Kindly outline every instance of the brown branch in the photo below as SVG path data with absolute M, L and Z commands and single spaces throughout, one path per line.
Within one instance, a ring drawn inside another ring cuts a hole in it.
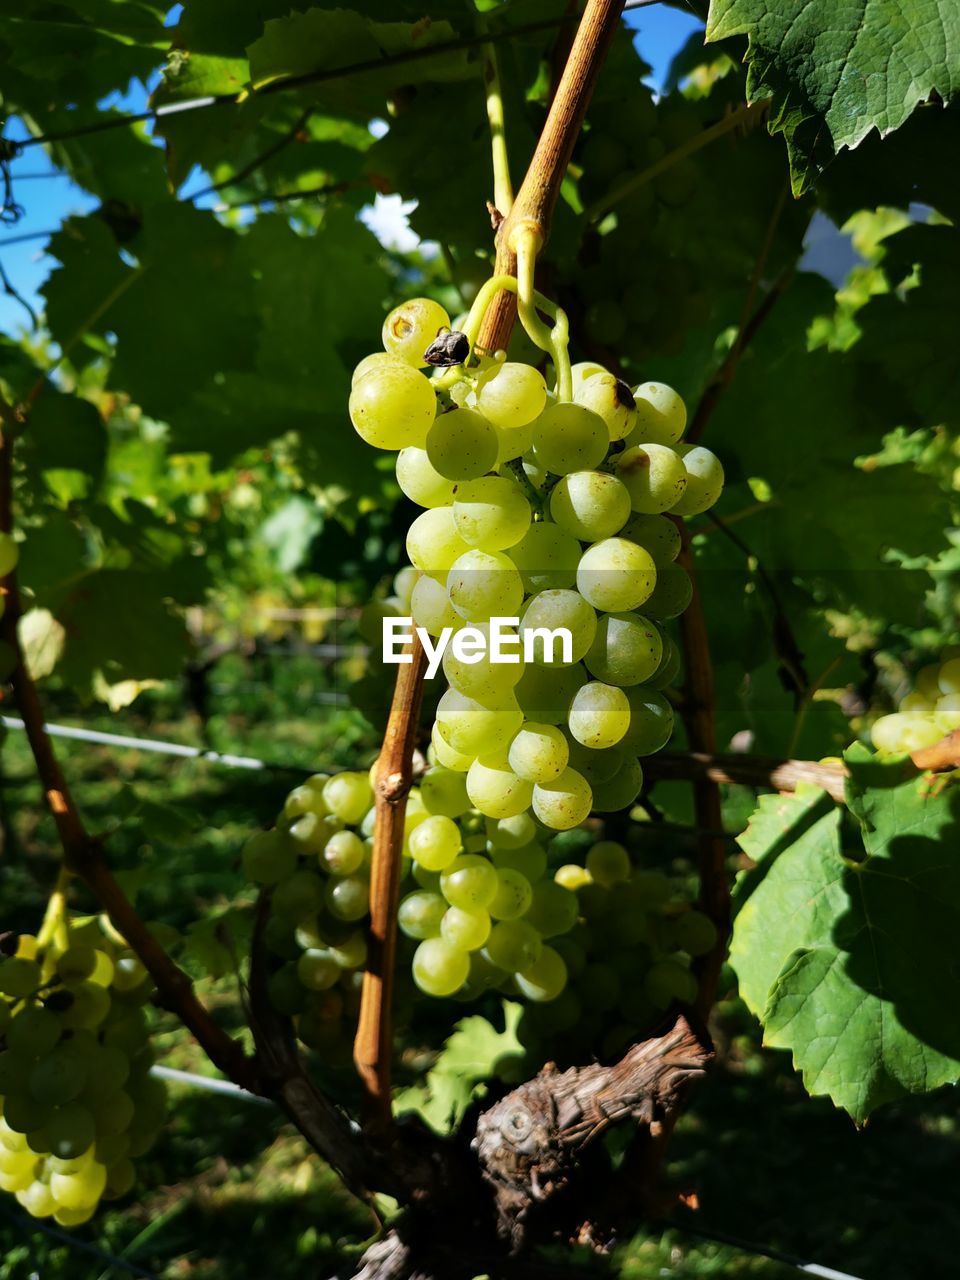
M 714 948 L 700 961 L 698 1011 L 705 1019 L 713 1004 L 725 954 L 730 922 L 730 893 L 724 840 L 710 833 L 723 829 L 719 788 L 713 780 L 706 776 L 693 781 L 695 824 L 705 831 L 699 838 L 700 905 L 717 928 L 718 936 Z M 693 586 L 692 600 L 680 619 L 681 639 L 686 677 L 682 714 L 690 749 L 712 755 L 716 749 L 713 672 L 706 622 L 687 530 L 683 529 L 683 542 L 679 562 L 690 575 Z
M 376 817 L 371 865 L 369 947 L 354 1045 L 354 1061 L 366 1094 L 371 1122 L 383 1128 L 389 1125 L 391 1117 L 392 999 L 396 950 L 397 919 L 406 798 L 413 780 L 413 757 L 427 658 L 415 632 L 408 650 L 411 662 L 400 666 L 376 774 Z
M 497 235 L 496 274 L 516 275 L 516 258 L 511 244 L 514 231 L 525 226 L 535 228 L 542 244 L 546 242 L 559 193 L 603 61 L 618 25 L 624 0 L 588 0 L 542 131 L 526 174 L 511 210 L 500 226 Z M 513 294 L 501 291 L 488 309 L 477 345 L 483 351 L 493 351 L 506 347 L 516 315 L 516 301 Z
M 57 827 L 66 868 L 87 884 L 111 921 L 153 977 L 161 1003 L 175 1012 L 221 1072 L 243 1087 L 257 1091 L 256 1067 L 240 1044 L 215 1023 L 195 995 L 189 978 L 168 956 L 136 912 L 106 864 L 101 841 L 87 832 L 45 728 L 42 707 L 34 681 L 27 668 L 19 636 L 22 606 L 15 568 L 0 584 L 7 605 L 0 626 L 0 637 L 10 646 L 16 660 L 11 680 L 15 701 L 22 718 L 48 808 Z M 0 444 L 0 532 L 12 532 L 12 452 L 15 433 L 25 416 L 5 403 L 0 411 L 4 434 Z
M 700 751 L 685 752 L 662 752 L 644 761 L 645 773 L 653 781 L 681 780 L 766 787 L 783 792 L 793 792 L 800 783 L 808 782 L 825 789 L 839 804 L 845 800 L 844 782 L 848 772 L 842 764 L 824 764 L 812 761 L 770 758 L 737 754 L 719 754 Z

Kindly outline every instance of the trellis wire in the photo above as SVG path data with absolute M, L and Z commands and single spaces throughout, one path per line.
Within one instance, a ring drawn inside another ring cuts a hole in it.
M 707 1231 L 686 1222 L 670 1221 L 667 1225 L 677 1230 L 705 1240 L 734 1247 L 757 1256 L 765 1257 L 793 1268 L 803 1273 L 818 1277 L 822 1280 L 861 1280 L 860 1277 L 817 1263 L 806 1261 L 770 1246 L 759 1245 L 743 1240 L 732 1234 L 716 1231 Z
M 149 1071 L 152 1076 L 191 1088 L 232 1097 L 244 1102 L 271 1107 L 275 1105 L 272 1100 L 252 1093 L 231 1081 L 214 1077 L 201 1076 L 194 1073 L 155 1064 Z

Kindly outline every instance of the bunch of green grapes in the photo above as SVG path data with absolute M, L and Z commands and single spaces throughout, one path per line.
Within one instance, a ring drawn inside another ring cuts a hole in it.
M 717 935 L 706 917 L 682 904 L 665 874 L 636 870 L 625 846 L 613 841 L 579 840 L 578 848 L 588 847 L 584 864 L 560 860 L 570 854 L 570 842 L 528 813 L 493 820 L 472 809 L 463 774 L 435 764 L 425 773 L 405 844 L 415 885 L 400 901 L 399 928 L 418 944 L 412 958 L 413 981 L 425 994 L 471 999 L 493 989 L 529 1002 L 532 1008 L 550 1005 L 534 1023 L 551 1032 L 567 1032 L 592 1009 L 605 1026 L 621 998 L 621 979 L 627 1006 L 620 1013 L 636 1029 L 673 1001 L 692 1002 L 697 989 L 687 958 L 709 951 Z M 636 1004 L 637 991 L 644 991 L 644 1010 Z M 596 1039 L 592 1021 L 587 1039 Z
M 431 765 L 409 795 L 403 836 L 397 988 L 401 1009 L 417 994 L 469 1002 L 494 992 L 550 1009 L 537 1024 L 546 1032 L 567 1030 L 584 1010 L 596 1012 L 605 1031 L 626 1023 L 637 1029 L 674 1000 L 690 1002 L 697 992 L 688 959 L 709 949 L 716 937 L 710 922 L 683 902 L 666 875 L 635 869 L 625 847 L 613 841 L 594 842 L 585 830 L 558 834 L 526 812 L 500 819 L 486 817 L 471 804 L 465 775 L 437 763 L 431 747 Z M 300 1040 L 334 1064 L 349 1055 L 365 955 L 374 812 L 369 778 L 359 772 L 316 776 L 291 792 L 273 831 L 252 837 L 242 855 L 248 876 L 273 889 L 265 942 L 276 961 L 267 988 L 276 1010 L 293 1019 Z M 599 988 L 615 984 L 618 997 L 611 1005 Z M 587 848 L 585 864 L 569 861 Z
M 960 646 L 944 650 L 943 661 L 922 667 L 917 675 L 914 689 L 900 700 L 897 712 L 879 717 L 871 727 L 872 742 L 878 751 L 897 754 L 912 752 L 934 744 L 946 735 L 960 728 Z
M 149 1075 L 153 1060 L 143 1008 L 154 988 L 142 964 L 104 918 L 60 919 L 50 942 L 41 946 L 36 936 L 5 933 L 0 940 L 0 1089 L 0 1188 L 13 1193 L 29 1214 L 69 1227 L 88 1221 L 101 1199 L 116 1199 L 130 1190 L 136 1178 L 132 1161 L 152 1145 L 165 1117 L 166 1097 L 162 1083 Z
M 276 965 L 267 982 L 269 998 L 278 1012 L 294 1019 L 298 1038 L 309 1047 L 323 1051 L 331 1061 L 348 1053 L 352 1020 L 356 1016 L 367 945 L 365 925 L 369 914 L 369 874 L 374 817 L 372 785 L 367 773 L 345 772 L 333 775 L 316 774 L 290 792 L 273 830 L 255 834 L 247 843 L 242 854 L 243 870 L 251 881 L 270 888 L 270 914 L 265 929 L 265 944 Z
M 470 805 L 496 821 L 531 813 L 554 831 L 575 828 L 592 812 L 620 811 L 635 802 L 642 786 L 641 758 L 662 748 L 671 736 L 674 715 L 662 691 L 678 673 L 679 654 L 663 627 L 689 604 L 693 586 L 676 560 L 682 542 L 676 518 L 703 512 L 719 498 L 724 478 L 719 460 L 703 447 L 681 443 L 687 414 L 678 394 L 661 383 L 645 383 L 632 390 L 596 363 L 573 366 L 573 399 L 560 400 L 532 365 L 493 359 L 448 370 L 434 383 L 421 370 L 438 344 L 451 349 L 462 336 L 449 332 L 449 318 L 437 303 L 420 298 L 390 312 L 383 329 L 384 351 L 364 358 L 356 372 L 349 413 L 358 432 L 375 447 L 399 450 L 396 475 L 402 491 L 425 509 L 408 530 L 407 549 L 414 571 L 403 579 L 413 621 L 433 637 L 471 629 L 483 639 L 493 618 L 519 618 L 517 641 L 530 642 L 532 661 L 460 660 L 449 645 L 442 664 L 448 687 L 438 703 L 432 745 L 439 764 L 465 774 Z M 567 629 L 573 643 L 568 654 L 544 641 L 544 630 Z

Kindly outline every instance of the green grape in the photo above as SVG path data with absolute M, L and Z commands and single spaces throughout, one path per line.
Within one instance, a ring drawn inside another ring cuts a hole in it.
M 83 1090 L 87 1077 L 87 1065 L 82 1056 L 73 1049 L 69 1041 L 55 1048 L 46 1056 L 38 1061 L 30 1073 L 30 1093 L 35 1100 L 44 1105 L 59 1106 L 77 1098 Z
M 724 483 L 724 474 L 721 462 L 710 450 L 698 445 L 678 445 L 677 450 L 686 472 L 686 483 L 678 499 L 671 508 L 673 513 L 687 517 L 701 513 L 714 505 L 721 495 Z
M 691 910 L 678 917 L 674 924 L 673 934 L 676 947 L 695 957 L 704 955 L 711 951 L 717 942 L 718 935 L 716 927 L 707 915 L 697 910 Z
M 297 977 L 304 987 L 312 991 L 323 991 L 333 987 L 340 977 L 341 969 L 329 952 L 323 949 L 308 949 L 300 955 L 296 967 Z
M 357 381 L 350 394 L 349 413 L 354 427 L 365 442 L 378 449 L 397 450 L 409 446 L 423 447 L 436 416 L 436 397 L 430 382 L 421 372 L 406 365 L 385 363 L 374 367 Z
M 550 513 L 556 524 L 574 537 L 582 541 L 595 542 L 617 533 L 631 516 L 630 496 L 622 482 L 614 476 L 599 471 L 576 471 L 561 477 L 551 494 Z
M 522 848 L 536 840 L 537 834 L 536 824 L 528 812 L 511 817 L 502 819 L 486 819 L 485 830 L 489 845 L 495 850 L 510 850 Z
M 483 856 L 472 854 L 462 854 L 440 874 L 440 886 L 442 894 L 449 904 L 470 911 L 488 908 L 497 891 L 499 881 L 496 870 L 491 862 Z
M 425 449 L 414 446 L 408 446 L 400 451 L 396 460 L 396 476 L 399 487 L 405 495 L 418 505 L 425 508 L 435 508 L 449 505 L 453 500 L 455 483 L 441 475 L 433 466 Z
M 458 907 L 450 906 L 441 920 L 440 935 L 450 946 L 462 951 L 473 951 L 483 947 L 491 931 L 491 915 L 485 910 L 468 911 Z
M 498 883 L 497 890 L 489 908 L 490 915 L 496 920 L 512 920 L 524 915 L 531 903 L 533 893 L 530 881 L 520 872 L 515 869 L 497 866 Z
M 535 815 L 544 825 L 554 830 L 566 830 L 579 825 L 589 814 L 592 804 L 592 791 L 585 778 L 571 767 L 567 767 L 558 777 L 544 784 L 535 784 L 533 792 L 532 805 Z
M 520 992 L 528 999 L 537 1003 L 553 1001 L 559 996 L 566 986 L 568 977 L 566 965 L 560 954 L 552 947 L 544 946 L 538 958 L 528 967 L 516 975 L 516 982 Z
M 595 636 L 597 621 L 594 609 L 578 592 L 571 590 L 548 590 L 537 593 L 528 600 L 521 619 L 520 630 L 526 654 L 532 652 L 534 662 L 555 667 L 568 666 L 579 662 L 587 652 Z M 549 634 L 562 628 L 569 632 L 570 642 L 568 647 L 560 637 Z
M 515 645 L 499 640 L 499 652 L 494 652 L 494 641 L 489 624 L 480 623 L 473 626 L 483 637 L 482 651 L 471 655 L 472 661 L 457 656 L 452 645 L 448 645 L 444 652 L 442 661 L 443 671 L 451 687 L 489 707 L 494 708 L 513 696 L 513 689 L 523 675 L 525 665 L 520 654 L 519 643 Z M 505 656 L 518 659 L 514 661 L 501 661 Z M 456 618 L 456 624 L 462 628 L 460 620 Z M 509 634 L 516 634 L 510 629 Z
M 595 680 L 584 685 L 577 693 L 572 701 L 568 715 L 570 733 L 581 745 L 597 750 L 615 746 L 626 734 L 631 722 L 630 703 L 622 689 Z
M 59 1018 L 50 1011 L 38 1006 L 27 1006 L 19 1011 L 13 1018 L 6 1033 L 6 1043 L 9 1050 L 28 1058 L 44 1057 L 51 1052 L 61 1036 L 62 1026 Z
M 435 815 L 427 818 L 411 833 L 408 844 L 410 854 L 421 866 L 432 871 L 440 871 L 451 864 L 462 850 L 462 841 L 459 827 L 449 816 Z
M 544 880 L 533 887 L 531 903 L 524 917 L 544 939 L 567 933 L 573 928 L 577 921 L 579 910 L 576 894 L 570 887 L 555 880 Z M 577 872 L 583 872 L 583 868 L 577 867 Z
M 131 1070 L 129 1057 L 121 1048 L 99 1045 L 88 1074 L 87 1082 L 82 1095 L 85 1101 L 95 1104 L 103 1102 L 117 1093 L 127 1081 Z
M 462 816 L 471 806 L 462 774 L 440 766 L 434 766 L 427 770 L 421 781 L 421 795 L 426 808 L 433 815 L 455 818 Z
M 381 642 L 384 619 L 401 617 L 401 610 L 389 599 L 382 600 L 378 599 L 370 601 L 363 606 L 357 628 L 360 638 L 372 647 L 378 648 Z
M 577 539 L 552 522 L 540 522 L 531 526 L 521 540 L 509 549 L 507 554 L 520 571 L 525 592 L 532 593 L 552 589 L 564 589 L 574 586 L 581 552 Z
M 301 1013 L 305 1005 L 306 993 L 298 974 L 296 964 L 288 963 L 272 974 L 267 981 L 267 993 L 271 1004 L 276 1011 L 287 1018 Z
M 546 408 L 536 421 L 534 428 L 533 447 L 536 462 L 550 472 L 561 475 L 574 471 L 594 468 L 603 460 L 610 442 L 606 423 L 599 415 L 579 405 L 568 402 L 559 402 Z
M 38 1101 L 28 1093 L 16 1093 L 4 1097 L 4 1118 L 11 1129 L 19 1133 L 27 1134 L 45 1127 L 51 1116 L 52 1108 L 50 1104 Z
M 296 855 L 305 856 L 319 855 L 329 837 L 329 833 L 323 817 L 311 810 L 300 816 L 290 825 L 285 834 L 285 843 L 289 844 Z
M 656 962 L 648 971 L 644 980 L 644 990 L 651 1003 L 658 1009 L 664 1009 L 674 1002 L 691 1003 L 696 999 L 698 989 L 696 980 L 689 970 L 670 960 Z
M 329 778 L 324 784 L 322 792 L 323 798 L 331 813 L 345 823 L 352 824 L 360 822 L 373 802 L 372 789 L 368 774 L 360 772 L 346 771 Z
M 353 831 L 343 830 L 331 836 L 320 855 L 321 865 L 333 874 L 340 876 L 351 875 L 363 865 L 366 857 L 366 847 L 363 840 Z
M 574 397 L 585 382 L 590 378 L 599 374 L 605 374 L 609 372 L 601 365 L 590 360 L 573 364 L 571 368 L 571 378 Z
M 477 756 L 491 754 L 506 747 L 523 722 L 523 715 L 515 698 L 505 699 L 504 704 L 496 708 L 487 708 L 477 701 L 449 688 L 441 697 L 436 712 L 436 723 L 445 742 L 456 752 L 470 756 L 471 760 Z
M 612 841 L 599 841 L 587 854 L 586 867 L 594 882 L 606 886 L 629 880 L 632 869 L 631 861 L 628 852 L 622 844 Z
M 118 1091 L 109 1098 L 93 1107 L 94 1122 L 98 1138 L 105 1137 L 114 1137 L 126 1132 L 134 1118 L 135 1104 L 129 1094 L 124 1091 Z
M 937 700 L 934 711 L 934 721 L 939 731 L 944 735 L 960 727 L 960 694 L 950 693 L 943 695 Z
M 470 961 L 466 952 L 453 946 L 441 937 L 431 937 L 421 942 L 414 955 L 412 963 L 413 978 L 417 986 L 428 995 L 439 997 L 450 996 L 466 983 L 470 970 Z
M 661 635 L 663 642 L 663 655 L 660 663 L 655 673 L 645 682 L 648 688 L 657 691 L 663 690 L 673 683 L 680 674 L 681 664 L 681 658 L 679 650 L 673 639 L 661 631 Z
M 486 622 L 493 617 L 511 618 L 518 614 L 523 598 L 522 580 L 514 563 L 502 552 L 492 552 L 470 549 L 455 560 L 447 576 L 447 592 L 452 606 L 461 617 L 470 622 Z
M 343 970 L 351 970 L 359 968 L 365 963 L 367 952 L 367 942 L 365 934 L 362 930 L 356 930 L 336 945 L 331 945 L 328 949 L 331 956 L 339 967 Z
M 498 439 L 498 453 L 496 467 L 499 471 L 509 462 L 522 457 L 532 449 L 534 426 L 532 422 L 521 427 L 508 429 L 496 428 Z
M 10 1172 L 0 1169 L 0 1189 L 15 1193 L 25 1190 L 33 1180 L 33 1168 L 23 1167 Z
M 477 396 L 479 410 L 495 425 L 505 430 L 520 428 L 532 422 L 543 412 L 547 398 L 546 384 L 538 370 L 529 365 L 509 361 L 502 364 L 493 374 L 482 381 Z
M 39 1219 L 52 1216 L 56 1208 L 56 1201 L 48 1185 L 44 1183 L 33 1181 L 30 1185 L 16 1193 L 17 1202 L 33 1217 Z
M 636 757 L 627 757 L 610 779 L 592 784 L 594 793 L 593 804 L 595 811 L 603 813 L 618 812 L 631 806 L 639 795 L 642 788 L 643 778 L 642 768 Z
M 487 756 L 476 760 L 471 764 L 466 776 L 467 791 L 473 807 L 486 816 L 499 819 L 517 816 L 528 809 L 532 796 L 532 784 L 514 773 L 500 756 Z
M 426 365 L 425 352 L 441 333 L 450 329 L 450 319 L 443 306 L 428 298 L 416 298 L 407 301 L 393 309 L 385 319 L 382 331 L 383 346 L 388 354 L 418 368 Z
M 400 902 L 398 912 L 398 924 L 400 929 L 406 936 L 420 940 L 437 936 L 440 930 L 441 921 L 449 906 L 441 894 L 421 890 L 406 895 Z
M 33 960 L 15 956 L 0 961 L 0 994 L 20 999 L 31 994 L 40 986 L 41 978 L 40 966 Z
M 652 594 L 656 581 L 656 569 L 648 551 L 618 536 L 593 544 L 583 553 L 577 570 L 577 587 L 581 595 L 598 610 L 612 613 L 625 612 L 638 608 Z
M 509 869 L 518 871 L 532 885 L 536 885 L 547 872 L 547 855 L 542 846 L 536 843 L 531 843 L 517 848 L 493 848 L 491 856 L 498 871 Z
M 325 897 L 325 904 L 329 912 L 337 919 L 352 922 L 363 918 L 369 912 L 369 879 L 363 875 L 353 875 L 342 877 L 332 877 L 326 886 Z
M 422 512 L 411 524 L 406 536 L 406 551 L 411 563 L 422 572 L 443 577 L 458 557 L 470 549 L 458 533 L 452 507 L 437 507 Z
M 509 747 L 508 760 L 510 767 L 517 776 L 533 783 L 547 782 L 558 776 L 568 766 L 569 750 L 566 739 L 559 729 L 552 725 L 527 721 L 514 737 Z
M 245 877 L 258 884 L 273 885 L 286 878 L 295 871 L 297 863 L 297 851 L 294 843 L 284 838 L 276 831 L 256 833 L 245 843 L 242 854 L 242 866 Z
M 693 596 L 693 584 L 690 576 L 684 568 L 676 564 L 658 565 L 656 585 L 653 592 L 644 604 L 644 608 L 650 617 L 662 620 L 667 620 L 677 617 L 686 610 Z
M 623 740 L 623 745 L 638 756 L 646 756 L 661 750 L 669 740 L 673 730 L 674 714 L 670 705 L 662 695 L 654 691 L 642 688 L 626 690 L 630 708 L 630 726 Z
M 426 449 L 430 463 L 441 476 L 453 481 L 462 481 L 476 479 L 492 469 L 496 463 L 499 450 L 498 435 L 492 424 L 477 411 L 464 407 L 454 409 L 437 417 L 426 436 Z
M 92 1113 L 88 1108 L 78 1103 L 74 1102 L 57 1108 L 45 1123 L 45 1127 L 52 1154 L 62 1159 L 74 1159 L 91 1147 L 96 1137 L 95 1125 Z
M 401 568 L 395 576 L 393 582 L 394 597 L 403 605 L 405 609 L 409 609 L 409 604 L 413 589 L 420 576 L 420 572 L 410 565 Z M 372 641 L 376 643 L 379 639 L 379 631 Z
M 86 945 L 71 945 L 56 960 L 56 971 L 58 976 L 65 981 L 74 980 L 80 981 L 90 977 L 96 967 L 96 951 L 93 947 Z
M 947 696 L 960 694 L 960 657 L 953 656 L 944 661 L 940 667 L 937 678 L 937 687 L 940 694 Z
M 439 637 L 447 627 L 454 631 L 462 624 L 451 604 L 445 586 L 430 574 L 424 573 L 418 580 L 413 589 L 410 610 L 415 625 L 422 627 L 432 636 Z M 449 645 L 444 652 L 444 659 L 450 651 Z
M 611 442 L 623 439 L 634 430 L 637 418 L 634 396 L 629 387 L 610 373 L 600 372 L 584 380 L 576 389 L 574 394 L 575 402 L 598 414 L 605 421 Z
M 636 543 L 647 550 L 658 569 L 673 562 L 680 552 L 682 540 L 679 528 L 676 522 L 663 515 L 647 515 L 633 513 L 623 528 L 620 536 Z
M 305 870 L 299 870 L 276 886 L 271 901 L 271 910 L 277 915 L 296 921 L 303 920 L 316 915 L 322 905 L 325 890 L 323 881 L 317 873 Z
M 473 998 L 477 998 L 489 991 L 500 987 L 510 976 L 503 970 L 493 965 L 481 951 L 469 952 L 469 976 L 464 988 L 464 994 Z
M 484 950 L 484 955 L 493 965 L 510 973 L 526 970 L 538 959 L 542 951 L 542 940 L 535 928 L 524 920 L 505 920 L 494 924 Z
M 431 744 L 430 751 L 433 761 L 445 768 L 462 773 L 466 772 L 475 755 L 468 755 L 455 751 L 445 740 L 436 722 L 431 728 Z
M 617 475 L 627 489 L 632 509 L 640 514 L 658 514 L 670 510 L 676 510 L 687 485 L 687 472 L 682 457 L 668 446 L 649 443 L 628 448 L 617 458 Z
M 77 1210 L 89 1208 L 96 1205 L 106 1186 L 106 1169 L 96 1161 L 91 1161 L 80 1170 L 73 1174 L 52 1174 L 50 1181 L 50 1191 L 61 1209 Z
M 466 481 L 456 486 L 453 510 L 457 530 L 465 542 L 484 551 L 502 551 L 519 542 L 530 528 L 531 516 L 530 505 L 516 482 L 511 478 L 500 476 L 485 476 L 478 479 Z
M 645 682 L 656 673 L 663 655 L 663 643 L 659 630 L 645 618 L 633 612 L 603 614 L 599 619 L 595 637 L 583 661 L 592 675 L 609 685 L 628 686 Z M 656 595 L 664 569 L 658 569 Z M 645 607 L 649 606 L 649 597 Z
M 129 1192 L 135 1184 L 136 1178 L 135 1167 L 129 1159 L 121 1158 L 108 1167 L 106 1185 L 103 1195 L 103 1199 L 112 1200 L 121 1198 Z
M 647 382 L 636 387 L 633 392 L 636 408 L 636 425 L 630 441 L 637 444 L 650 443 L 673 446 L 680 440 L 686 427 L 687 413 L 683 400 L 673 389 L 663 383 Z
M 579 665 L 564 667 L 529 664 L 516 687 L 516 700 L 525 716 L 532 721 L 554 725 L 565 721 L 569 706 L 578 689 L 586 682 L 585 672 Z

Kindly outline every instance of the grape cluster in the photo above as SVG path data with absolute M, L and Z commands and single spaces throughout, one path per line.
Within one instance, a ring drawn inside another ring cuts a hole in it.
M 52 941 L 41 946 L 36 936 L 10 933 L 0 936 L 0 1099 L 0 1188 L 15 1194 L 19 1203 L 37 1219 L 52 1216 L 59 1225 L 71 1227 L 89 1220 L 101 1199 L 116 1199 L 130 1190 L 136 1178 L 132 1159 L 149 1149 L 165 1118 L 166 1096 L 162 1083 L 149 1075 L 153 1060 L 143 1006 L 154 988 L 140 961 L 104 918 L 62 919 L 53 933 Z
M 277 964 L 268 980 L 268 994 L 276 1011 L 294 1019 L 301 1042 L 334 1057 L 349 1047 L 345 1024 L 356 1015 L 367 947 L 365 925 L 369 912 L 369 871 L 374 816 L 371 782 L 365 773 L 345 772 L 330 776 L 318 773 L 289 793 L 274 830 L 254 834 L 242 850 L 243 871 L 254 883 L 270 887 L 270 914 L 265 929 L 265 945 Z
M 942 662 L 924 666 L 917 674 L 914 689 L 900 700 L 897 712 L 879 717 L 871 727 L 872 742 L 878 751 L 900 754 L 912 752 L 932 745 L 949 733 L 960 728 L 960 646 L 945 650 Z
M 531 810 L 539 822 L 554 830 L 574 829 L 594 810 L 608 813 L 631 806 L 642 786 L 640 758 L 662 748 L 672 732 L 673 712 L 662 691 L 678 673 L 679 655 L 663 624 L 683 611 L 692 596 L 689 576 L 675 561 L 682 543 L 676 518 L 699 514 L 718 500 L 724 477 L 718 458 L 702 447 L 681 443 L 687 416 L 681 397 L 663 383 L 645 383 L 631 390 L 598 364 L 577 364 L 572 371 L 572 399 L 560 400 L 534 366 L 492 358 L 446 371 L 434 384 L 422 371 L 433 343 L 449 331 L 449 318 L 436 302 L 418 298 L 390 312 L 383 329 L 384 351 L 365 357 L 356 370 L 349 413 L 361 437 L 378 448 L 399 450 L 396 479 L 405 494 L 425 509 L 408 529 L 407 550 L 414 570 L 402 584 L 414 622 L 433 637 L 470 630 L 471 636 L 489 640 L 491 618 L 519 617 L 517 641 L 529 646 L 530 662 L 503 663 L 487 652 L 471 663 L 448 646 L 442 662 L 448 688 L 440 699 L 433 728 L 433 749 L 439 764 L 465 774 L 470 805 L 492 819 L 509 819 Z M 543 629 L 569 631 L 570 652 L 547 644 Z
M 596 842 L 583 830 L 557 834 L 527 812 L 499 819 L 484 816 L 472 805 L 465 775 L 439 764 L 431 747 L 431 764 L 408 798 L 402 847 L 403 877 L 398 915 L 400 972 L 410 973 L 413 984 L 397 981 L 401 1010 L 415 993 L 470 1002 L 494 990 L 555 1011 L 542 1015 L 543 1030 L 565 1030 L 591 1009 L 606 1027 L 612 1017 L 636 1029 L 675 999 L 689 1002 L 697 993 L 689 959 L 709 949 L 716 937 L 709 921 L 683 901 L 665 874 L 635 869 L 625 847 L 613 841 Z M 369 777 L 361 773 L 316 775 L 290 793 L 274 830 L 251 837 L 242 859 L 249 878 L 272 889 L 265 941 L 276 963 L 267 986 L 274 1008 L 293 1019 L 300 1040 L 334 1064 L 348 1055 L 365 955 L 374 811 Z M 570 861 L 588 848 L 585 864 Z

